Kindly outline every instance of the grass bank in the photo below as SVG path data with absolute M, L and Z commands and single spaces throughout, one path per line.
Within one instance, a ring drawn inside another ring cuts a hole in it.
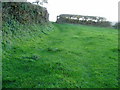
M 46 28 L 41 29 L 41 26 L 36 26 L 18 27 L 23 31 L 27 32 L 29 33 L 24 33 L 19 31 L 18 35 L 15 36 L 11 34 L 10 38 L 4 38 L 5 43 L 3 43 L 7 46 L 3 46 L 3 87 L 8 88 L 109 88 L 114 88 L 118 87 L 118 34 L 117 30 L 108 28 L 103 28 L 88 26 L 81 25 L 63 24 L 57 24 L 53 23 L 54 27 L 54 28 L 50 29 L 46 29 Z M 45 30 L 44 29 L 46 30 L 42 32 L 41 30 Z M 7 42 L 6 39 L 9 39 Z M 5 27 L 3 28 L 7 28 L 9 27 Z M 29 27 L 29 30 L 25 30 L 28 29 Z M 3 29 L 6 30 L 8 29 Z M 33 32 L 30 31 L 32 30 Z M 50 32 L 48 31 L 51 30 Z M 5 37 L 8 35 L 4 36 Z

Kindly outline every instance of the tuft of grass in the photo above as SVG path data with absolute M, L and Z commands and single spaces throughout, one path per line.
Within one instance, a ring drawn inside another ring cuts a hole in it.
M 29 27 L 29 31 L 25 31 L 26 33 L 20 32 L 22 33 L 17 33 L 17 36 L 13 37 L 12 37 L 10 45 L 8 44 L 4 44 L 7 45 L 3 50 L 3 88 L 117 88 L 118 86 L 118 79 L 119 81 L 118 74 L 118 40 L 118 31 L 114 29 L 108 28 L 103 28 L 88 26 L 81 25 L 63 24 L 59 24 L 53 23 L 54 28 L 51 28 L 52 30 L 43 27 L 38 25 L 32 26 Z M 47 35 L 41 32 L 42 29 Z M 18 27 L 22 30 L 24 28 L 22 27 Z M 27 25 L 25 29 L 28 29 Z M 10 47 L 11 48 L 6 48 L 6 47 Z

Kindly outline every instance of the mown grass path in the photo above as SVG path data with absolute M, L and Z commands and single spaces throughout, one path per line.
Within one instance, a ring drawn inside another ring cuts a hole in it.
M 38 37 L 30 38 L 26 40 L 22 40 L 22 41 L 18 39 L 13 42 L 13 45 L 10 50 L 7 50 L 3 55 L 3 87 L 11 87 L 16 88 L 14 87 L 23 88 L 76 88 L 113 88 L 118 87 L 118 61 L 118 34 L 117 30 L 112 29 L 108 28 L 103 28 L 88 26 L 77 25 L 67 24 L 54 24 L 55 28 L 55 30 L 51 32 L 50 31 L 48 35 L 43 35 L 42 37 Z

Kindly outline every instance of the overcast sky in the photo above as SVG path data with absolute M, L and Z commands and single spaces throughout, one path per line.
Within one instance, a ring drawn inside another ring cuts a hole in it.
M 56 16 L 60 14 L 73 14 L 93 16 L 99 16 L 107 18 L 108 21 L 118 21 L 118 1 L 120 0 L 48 0 L 48 4 L 44 6 L 48 7 L 47 8 L 49 13 L 49 20 L 52 21 L 56 21 Z M 34 0 L 26 0 L 30 2 L 36 1 Z

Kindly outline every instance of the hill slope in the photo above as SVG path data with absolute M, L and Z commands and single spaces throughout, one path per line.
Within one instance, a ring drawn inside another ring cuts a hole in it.
M 37 35 L 35 34 L 31 34 L 25 37 L 13 38 L 12 39 L 10 48 L 8 44 L 8 48 L 5 48 L 3 52 L 3 87 L 10 88 L 67 88 L 99 88 L 118 87 L 118 79 L 119 79 L 117 75 L 118 69 L 118 44 L 117 40 L 118 38 L 117 34 L 118 34 L 117 30 L 112 29 L 108 28 L 102 28 L 87 26 L 78 25 L 66 24 L 54 24 L 53 23 L 54 27 L 53 31 L 49 32 L 47 30 L 47 35 L 45 34 L 38 34 L 41 33 L 37 31 Z M 40 27 L 37 27 L 36 30 L 40 30 Z M 30 36 L 33 35 L 32 37 Z

